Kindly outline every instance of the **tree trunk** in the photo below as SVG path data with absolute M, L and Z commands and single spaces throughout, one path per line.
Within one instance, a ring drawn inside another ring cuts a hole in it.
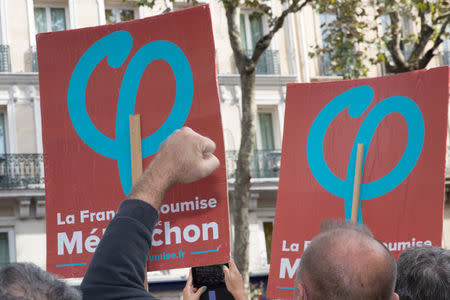
M 241 140 L 238 156 L 235 178 L 234 191 L 231 208 L 234 227 L 234 259 L 242 275 L 246 289 L 249 290 L 249 221 L 248 219 L 250 194 L 251 165 L 253 160 L 254 146 L 256 138 L 256 126 L 255 122 L 257 110 L 254 99 L 254 95 L 256 68 L 259 58 L 268 47 L 275 33 L 281 28 L 286 17 L 290 13 L 295 13 L 305 6 L 310 0 L 306 0 L 301 3 L 296 0 L 274 20 L 271 30 L 256 43 L 255 48 L 250 59 L 245 54 L 242 45 L 238 24 L 238 7 L 240 2 L 235 0 L 222 0 L 225 9 L 231 48 L 233 52 L 235 63 L 240 75 L 242 103 Z
M 254 99 L 255 70 L 254 65 L 249 67 L 250 71 L 241 73 L 242 111 L 241 131 L 242 131 L 240 147 L 238 157 L 234 188 L 233 205 L 234 239 L 234 258 L 239 269 L 243 277 L 245 285 L 248 291 L 249 285 L 249 279 L 248 275 L 249 263 L 249 234 L 248 205 L 250 196 L 251 163 L 253 158 L 255 135 L 255 127 L 256 105 Z

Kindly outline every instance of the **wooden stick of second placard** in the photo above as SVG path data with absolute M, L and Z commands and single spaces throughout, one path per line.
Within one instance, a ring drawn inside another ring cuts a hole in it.
M 140 115 L 129 115 L 130 135 L 130 145 L 131 161 L 132 177 L 132 181 L 133 187 L 141 175 L 143 171 L 142 162 L 142 157 L 141 136 Z M 148 290 L 148 286 L 147 267 L 145 264 L 144 286 L 147 292 Z
M 132 184 L 134 185 L 143 172 L 142 163 L 142 159 L 141 136 L 140 115 L 130 115 L 129 119 L 130 125 L 130 143 L 131 157 L 132 179 Z
M 355 167 L 354 185 L 353 190 L 352 208 L 351 215 L 351 222 L 353 223 L 357 223 L 359 205 L 360 193 L 360 189 L 362 178 L 362 166 L 364 150 L 364 144 L 358 144 L 357 147 L 357 151 Z

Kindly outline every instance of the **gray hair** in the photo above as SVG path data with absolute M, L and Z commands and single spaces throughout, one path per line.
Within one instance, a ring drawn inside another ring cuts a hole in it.
M 376 240 L 368 228 L 342 221 L 327 221 L 321 224 L 321 232 L 312 241 L 303 254 L 297 276 L 297 282 L 302 282 L 309 299 L 331 299 L 338 300 L 343 299 L 347 300 L 354 299 L 392 299 L 395 284 L 396 270 L 395 260 L 383 244 Z
M 50 273 L 43 270 L 34 264 L 30 263 L 13 263 L 3 267 L 0 271 L 0 299 L 11 300 L 51 300 L 55 299 L 68 300 L 78 300 L 82 299 L 81 292 L 73 287 L 71 287 Z
M 427 246 L 411 248 L 404 251 L 399 257 L 397 263 L 398 274 L 397 281 L 396 291 L 402 300 L 414 300 L 419 299 L 423 300 L 432 299 L 441 299 L 450 300 L 450 251 L 442 248 Z

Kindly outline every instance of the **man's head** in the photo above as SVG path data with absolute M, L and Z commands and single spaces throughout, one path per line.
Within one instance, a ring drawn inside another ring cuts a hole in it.
M 30 263 L 13 263 L 6 266 L 0 270 L 0 299 L 9 300 L 51 300 L 55 299 L 70 300 L 78 300 L 82 299 L 81 292 L 59 280 L 51 274 Z
M 303 254 L 297 274 L 296 285 L 294 292 L 295 299 L 315 299 L 341 300 L 364 299 L 368 300 L 375 299 L 385 300 L 393 298 L 396 273 L 396 267 L 395 260 L 385 246 L 373 238 L 372 234 L 367 228 L 344 222 L 328 222 L 322 224 L 321 231 L 312 241 Z
M 399 257 L 397 263 L 398 274 L 396 287 L 396 291 L 402 300 L 407 300 L 450 299 L 450 251 L 436 247 L 417 247 L 405 250 Z

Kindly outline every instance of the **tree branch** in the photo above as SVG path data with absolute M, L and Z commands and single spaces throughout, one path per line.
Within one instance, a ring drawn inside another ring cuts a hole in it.
M 420 58 L 425 48 L 432 36 L 434 32 L 434 30 L 430 25 L 426 24 L 425 17 L 425 11 L 421 9 L 419 10 L 419 14 L 421 25 L 420 32 L 418 37 L 418 41 L 414 43 L 413 49 L 410 56 L 408 60 L 408 64 L 417 66 Z
M 444 14 L 438 17 L 433 21 L 433 25 L 435 25 L 442 19 L 443 19 L 447 18 L 447 20 L 450 16 L 450 12 L 445 14 Z
M 390 62 L 386 59 L 385 58 L 384 64 L 386 72 L 386 73 L 390 74 L 388 73 L 397 73 L 398 71 L 396 67 L 396 66 L 393 65 L 389 63 Z
M 243 72 L 245 68 L 247 58 L 242 47 L 242 43 L 239 30 L 236 22 L 237 8 L 239 4 L 239 0 L 223 0 L 222 3 L 224 4 L 227 20 L 228 30 L 231 48 L 232 48 L 237 69 L 238 67 L 239 74 Z
M 398 12 L 390 12 L 389 15 L 391 22 L 391 29 L 392 39 L 386 43 L 386 45 L 391 55 L 395 65 L 395 68 L 400 72 L 404 72 L 409 70 L 406 64 L 405 59 L 401 51 L 400 46 L 400 37 L 401 35 L 399 23 L 400 23 L 400 18 Z
M 435 55 L 434 51 L 441 45 L 443 41 L 442 36 L 446 31 L 447 26 L 450 22 L 450 14 L 449 14 L 446 19 L 444 23 L 443 23 L 439 32 L 434 41 L 432 48 L 428 50 L 420 60 L 419 63 L 419 68 L 421 69 L 426 67 L 429 62 L 433 57 Z
M 289 13 L 294 13 L 299 11 L 305 6 L 313 0 L 305 0 L 299 5 L 300 0 L 294 0 L 289 7 L 282 11 L 281 15 L 275 18 L 273 24 L 272 29 L 265 35 L 258 40 L 253 51 L 252 58 L 251 56 L 252 61 L 256 63 L 265 50 L 269 47 L 271 41 L 276 32 L 282 27 L 285 19 Z

